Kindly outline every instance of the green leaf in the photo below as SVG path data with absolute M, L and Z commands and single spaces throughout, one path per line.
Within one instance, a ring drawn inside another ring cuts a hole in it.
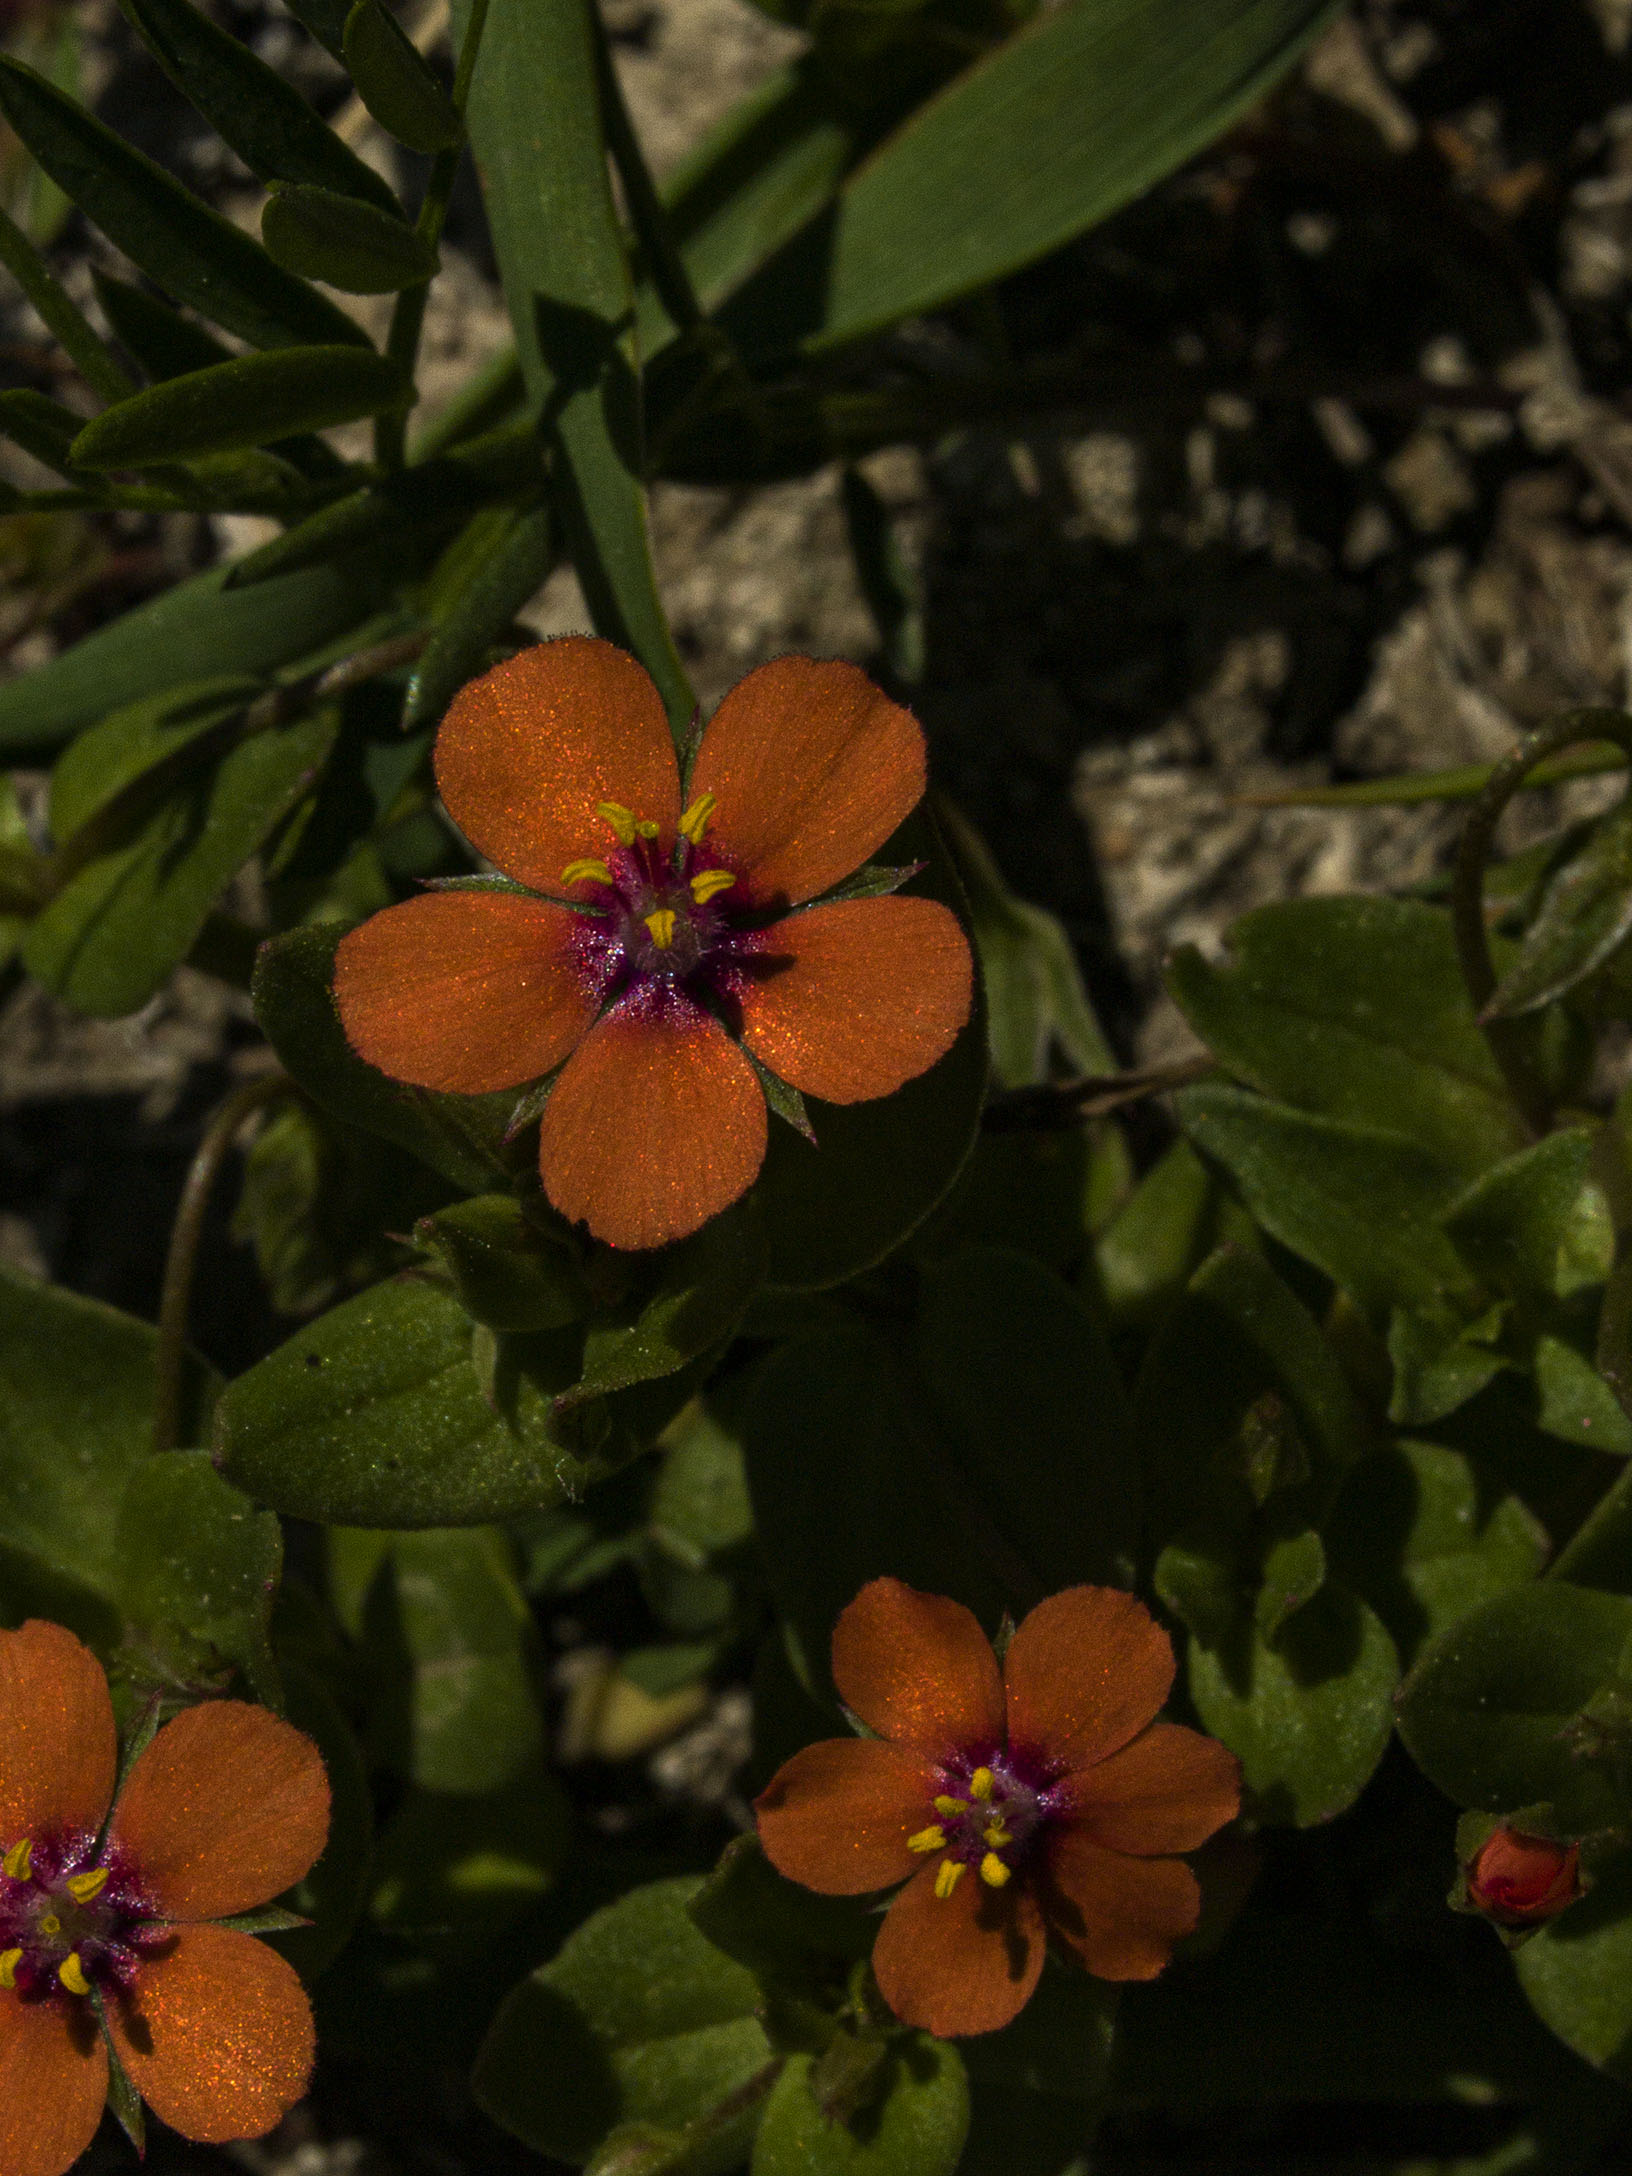
M 396 1936 L 480 1970 L 483 1954 L 508 1923 L 533 1910 L 554 1884 L 569 1842 L 570 1811 L 558 1781 L 536 1760 L 522 1767 L 510 1782 L 492 1791 L 443 1793 L 411 1788 L 384 1829 L 375 1857 L 370 1912 L 376 1924 Z
M 368 618 L 384 600 L 386 586 L 375 569 L 356 560 L 304 570 L 244 591 L 227 589 L 228 567 L 212 567 L 139 606 L 0 690 L 0 750 L 11 761 L 59 746 L 79 730 L 117 708 L 186 684 L 218 676 L 268 674 L 320 650 Z
M 264 689 L 261 681 L 242 675 L 228 675 L 175 687 L 114 710 L 74 739 L 53 770 L 49 811 L 51 832 L 59 846 L 66 843 L 109 803 L 141 779 L 193 751 L 199 739 L 240 714 Z
M 1254 1627 L 1259 1638 L 1272 1647 L 1287 1622 L 1319 1593 L 1326 1579 L 1326 1553 L 1318 1530 L 1310 1529 L 1273 1541 L 1265 1552 L 1261 1583 L 1254 1610 Z
M 1605 1760 L 1573 1725 L 1594 1695 L 1616 1678 L 1625 1641 L 1632 1632 L 1632 1599 L 1548 1580 L 1499 1596 L 1454 1624 L 1426 1647 L 1401 1692 L 1398 1723 L 1406 1745 L 1432 1782 L 1460 1805 L 1497 1813 L 1547 1802 L 1566 1832 L 1581 1833 L 1622 1820 L 1625 1809 Z
M 364 105 L 381 126 L 410 149 L 427 155 L 454 147 L 462 141 L 463 129 L 458 111 L 431 68 L 380 0 L 356 0 L 346 19 L 343 47 L 345 65 Z
M 186 0 L 120 0 L 124 12 L 171 79 L 251 171 L 261 180 L 307 184 L 369 199 L 387 213 L 396 214 L 396 199 L 386 182 L 336 135 L 285 77 Z
M 850 341 L 985 285 L 1061 244 L 1119 208 L 1193 155 L 1260 99 L 1333 12 L 1321 0 L 1076 0 L 1038 15 L 919 110 L 860 167 L 841 191 L 830 234 L 808 249 L 810 288 L 802 322 L 777 329 L 802 332 L 818 348 Z
M 1323 1117 L 1398 1132 L 1468 1178 L 1523 1145 L 1523 1132 L 1465 993 L 1445 910 L 1418 902 L 1356 897 L 1332 897 L 1274 904 L 1250 913 L 1231 926 L 1227 963 L 1211 966 L 1192 948 L 1180 948 L 1169 969 L 1169 988 L 1192 1025 L 1225 1067 L 1267 1095 Z
M 1471 1316 L 1479 1300 L 1478 1289 L 1437 1220 L 1455 1194 L 1455 1170 L 1402 1134 L 1306 1113 L 1237 1088 L 1204 1084 L 1183 1089 L 1175 1099 L 1180 1122 L 1198 1149 L 1225 1167 L 1257 1223 L 1347 1291 L 1376 1319 L 1397 1304 L 1443 1313 L 1458 1307 Z
M 1202 1725 L 1241 1758 L 1244 1789 L 1259 1820 L 1308 1827 L 1330 1819 L 1353 1803 L 1381 1760 L 1391 1734 L 1398 1661 L 1393 1642 L 1372 1609 L 1330 1580 L 1283 1627 L 1272 1645 L 1256 1637 L 1233 1653 L 1190 1643 L 1188 1687 Z
M 143 288 L 94 268 L 92 276 L 97 298 L 118 342 L 127 350 L 147 377 L 158 381 L 230 359 L 231 350 L 204 329 Z
M 507 521 L 446 609 L 439 614 L 434 632 L 410 679 L 403 715 L 404 730 L 438 721 L 457 690 L 490 662 L 490 652 L 512 625 L 516 615 L 547 578 L 554 555 L 552 527 L 547 509 L 536 508 Z
M 1584 1128 L 1560 1130 L 1481 1175 L 1444 1213 L 1441 1221 L 1465 1261 L 1488 1286 L 1513 1295 L 1561 1298 L 1605 1282 L 1613 1264 L 1615 1237 L 1608 1201 L 1588 1175 L 1595 1136 Z
M 183 782 L 124 840 L 110 845 L 79 868 L 35 921 L 24 944 L 24 960 L 31 974 L 75 1009 L 114 1018 L 138 1009 L 160 987 L 191 948 L 217 899 L 240 868 L 310 790 L 334 744 L 339 715 L 329 711 L 242 739 L 207 776 Z
M 577 2163 L 586 2161 L 609 2129 L 632 2122 L 681 2131 L 748 2083 L 772 2057 L 754 2012 L 759 1990 L 751 1974 L 704 1940 L 685 1909 L 701 1884 L 692 1876 L 639 1886 L 583 1922 L 548 1963 L 513 1990 L 499 2010 L 478 2059 L 473 2085 L 483 2111 L 533 2150 Z M 754 2104 L 694 2167 L 696 2176 L 720 2176 L 743 2158 L 761 2110 Z
M 47 173 L 119 250 L 172 296 L 257 348 L 367 342 L 365 334 L 337 306 L 275 265 L 258 244 L 200 202 L 145 155 L 135 150 L 32 70 L 0 56 L 0 110 Z
M 352 294 L 391 293 L 431 278 L 439 268 L 436 253 L 395 213 L 357 196 L 307 184 L 287 183 L 272 190 L 261 216 L 262 240 L 273 260 L 291 272 Z
M 581 1380 L 557 1402 L 562 1412 L 597 1396 L 672 1374 L 728 1337 L 762 1284 L 766 1250 L 757 1212 L 751 1199 L 716 1216 L 691 1238 L 660 1253 L 651 1281 L 640 1280 L 618 1308 L 599 1311 L 588 1321 Z
M 515 1098 L 509 1091 L 497 1098 L 440 1096 L 390 1080 L 354 1054 L 345 1040 L 332 995 L 334 951 L 344 929 L 332 923 L 284 932 L 261 947 L 251 990 L 257 1019 L 285 1066 L 316 1102 L 333 1116 L 397 1143 L 461 1187 L 482 1192 L 509 1176 L 502 1141 Z
M 594 1407 L 566 1433 L 554 1418 L 554 1399 L 578 1374 L 578 1339 L 570 1332 L 498 1340 L 488 1396 L 472 1358 L 472 1324 L 451 1293 L 408 1276 L 372 1289 L 321 1317 L 232 1383 L 218 1410 L 214 1448 L 224 1471 L 255 1498 L 287 1513 L 332 1524 L 410 1528 L 478 1524 L 535 1511 L 576 1495 L 635 1452 Z
M 1632 1594 L 1632 1466 L 1626 1467 L 1601 1498 L 1550 1566 L 1550 1577 L 1575 1585 L 1623 1595 Z
M 1546 1332 L 1537 1338 L 1531 1358 L 1538 1400 L 1537 1425 L 1548 1433 L 1569 1442 L 1622 1457 L 1632 1456 L 1632 1422 L 1602 1374 L 1584 1354 L 1562 1336 Z
M 1216 1179 L 1186 1139 L 1175 1140 L 1146 1172 L 1106 1226 L 1095 1248 L 1098 1288 L 1112 1321 L 1145 1326 L 1160 1317 L 1181 1295 L 1194 1271 L 1219 1243 L 1220 1188 Z
M 282 1572 L 283 1540 L 277 1519 L 256 1509 L 215 1471 L 205 1451 L 174 1451 L 145 1459 L 130 1476 L 119 1508 L 115 1544 L 123 1570 L 120 1602 L 136 1627 L 183 1626 L 189 1643 L 199 1642 L 239 1668 L 260 1698 L 281 1706 L 281 1689 L 268 1638 L 270 1608 Z
M 878 1924 L 864 1900 L 822 1896 L 789 1880 L 771 1867 L 755 1835 L 736 1837 L 687 1905 L 689 1915 L 712 1945 L 751 1971 L 763 1987 L 811 1993 L 843 1984 L 854 1966 L 870 1955 Z
M 415 1229 L 415 1241 L 438 1258 L 449 1272 L 461 1303 L 474 1319 L 498 1331 L 537 1331 L 560 1329 L 582 1318 L 588 1307 L 588 1295 L 574 1258 L 564 1246 L 553 1242 L 527 1219 L 514 1195 L 486 1194 L 453 1205 L 421 1220 Z
M 108 408 L 80 431 L 71 451 L 75 465 L 95 470 L 132 468 L 266 445 L 298 433 L 320 430 L 405 405 L 413 395 L 396 364 L 370 350 L 349 346 L 284 347 L 270 353 L 244 356 L 166 380 Z
M 71 470 L 71 448 L 84 424 L 81 415 L 31 388 L 12 388 L 0 394 L 0 431 L 40 462 L 67 477 Z
M 1512 960 L 1485 1009 L 1486 1017 L 1509 1018 L 1527 1015 L 1573 988 L 1603 964 L 1632 930 L 1632 803 L 1624 800 L 1591 830 L 1585 843 L 1552 878 Z
M 695 700 L 657 594 L 646 527 L 640 391 L 633 337 L 634 293 L 602 135 L 594 37 L 585 0 L 491 0 L 467 112 L 471 138 L 531 404 L 559 450 L 561 502 L 574 560 L 597 630 L 637 655 L 658 684 L 677 736 L 694 712 Z M 462 0 L 454 9 L 455 35 L 463 38 L 470 7 Z
M 345 27 L 352 0 L 288 0 L 289 11 L 335 59 L 342 62 Z
M 1068 1287 L 1037 1260 L 1004 1248 L 969 1248 L 924 1271 L 920 1286 L 918 1360 L 931 1406 L 937 1413 L 955 1464 L 991 1510 L 999 1530 L 1047 1589 L 1082 1581 L 1132 1586 L 1142 1510 L 1127 1397 L 1107 1345 Z
M 1589 1894 L 1515 1950 L 1513 1963 L 1520 1985 L 1540 2019 L 1575 2053 L 1626 2085 L 1632 2085 L 1632 1857 L 1622 1857 L 1602 1874 Z
M 994 2087 L 1036 2099 L 1073 2102 L 1078 2142 L 1110 2075 L 1117 2043 L 1116 2026 L 1121 1990 L 1074 1967 L 1047 1963 L 1034 1995 L 1012 2025 L 963 2043 L 967 2066 L 976 2095 L 977 2121 L 982 2097 Z
M 1480 1605 L 1537 1577 L 1550 1547 L 1545 1530 L 1515 1495 L 1494 1493 L 1463 1453 L 1432 1443 L 1403 1440 L 1373 1453 L 1355 1468 L 1330 1524 L 1328 1542 L 1334 1573 L 1363 1594 L 1381 1616 L 1409 1666 L 1424 1644 Z
M 369 1640 L 381 1651 L 387 1719 L 380 1751 L 397 1771 L 428 1792 L 481 1794 L 499 1791 L 535 1764 L 542 1748 L 542 1726 L 535 1684 L 537 1665 L 535 1626 L 516 1580 L 512 1546 L 502 1531 L 484 1527 L 397 1534 L 389 1544 L 389 1574 L 371 1586 L 366 1619 Z
M 825 2114 L 812 2088 L 812 2056 L 791 2056 L 767 2101 L 752 2153 L 749 2176 L 951 2176 L 958 2166 L 969 2127 L 969 2090 L 963 2062 L 955 2045 L 920 2034 L 893 2043 L 880 2098 L 854 2126 Z

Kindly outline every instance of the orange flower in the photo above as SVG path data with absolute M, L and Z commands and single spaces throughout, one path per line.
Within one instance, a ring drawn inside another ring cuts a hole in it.
M 1583 1894 L 1579 1871 L 1579 1846 L 1501 1826 L 1488 1835 L 1465 1869 L 1466 1902 L 1500 1928 L 1518 1930 L 1536 1927 L 1557 1916 Z
M 262 1708 L 221 1699 L 187 1710 L 162 1728 L 137 1760 L 111 1815 L 118 1752 L 113 1712 L 102 1667 L 70 1632 L 38 1619 L 0 1635 L 0 2176 L 60 2176 L 92 2141 L 109 2087 L 109 2061 L 98 2013 L 134 2086 L 164 2121 L 192 2140 L 218 2142 L 264 2135 L 305 2092 L 313 2059 L 313 2018 L 298 1976 L 278 1954 L 245 1932 L 208 1923 L 252 1910 L 303 1876 L 322 1849 L 328 1828 L 329 1787 L 315 1746 Z
M 726 695 L 705 732 L 684 791 L 662 701 L 635 659 L 595 637 L 565 637 L 523 652 L 463 688 L 438 731 L 435 768 L 443 803 L 475 847 L 525 890 L 435 889 L 374 916 L 340 942 L 334 990 L 348 1042 L 382 1073 L 425 1088 L 475 1094 L 519 1086 L 565 1064 L 543 1114 L 539 1164 L 546 1193 L 562 1214 L 619 1248 L 651 1248 L 685 1236 L 742 1196 L 758 1174 L 767 1142 L 766 1102 L 753 1061 L 803 1093 L 838 1104 L 879 1098 L 930 1068 L 947 1050 L 971 1011 L 972 965 L 964 934 L 945 906 L 916 896 L 821 901 L 889 837 L 923 797 L 926 753 L 918 724 L 848 663 L 787 657 L 755 670 Z
M 1181 1858 L 1233 1817 L 1239 1805 L 1239 1764 L 1220 1744 L 1188 1728 L 1154 1722 L 1175 1676 L 1171 1643 L 1138 1600 L 1118 1590 L 1080 1585 L 1034 1608 L 1015 1632 L 1001 1669 L 975 1617 L 961 1605 L 884 1578 L 870 1582 L 840 1616 L 833 1639 L 833 1677 L 843 1699 L 876 1738 L 821 1741 L 792 1756 L 756 1801 L 759 1836 L 770 1862 L 792 1879 L 826 1894 L 863 1894 L 912 1877 L 889 1906 L 872 1955 L 881 1993 L 902 2021 L 946 2038 L 1005 2026 L 1034 1992 L 1051 1935 L 1103 1980 L 1152 1979 L 1199 1918 L 1199 1885 Z

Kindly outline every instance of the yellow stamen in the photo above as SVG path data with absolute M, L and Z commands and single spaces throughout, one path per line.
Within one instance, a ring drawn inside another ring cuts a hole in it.
M 69 1892 L 79 1904 L 85 1904 L 95 1898 L 107 1884 L 108 1871 L 104 1866 L 69 1877 L 65 1885 Z M 988 1832 L 988 1841 L 992 1840 Z
M 981 1766 L 974 1771 L 969 1782 L 969 1787 L 972 1797 L 981 1801 L 989 1801 L 993 1796 L 995 1784 L 993 1773 L 989 1767 Z
M 32 1844 L 30 1839 L 24 1838 L 10 1848 L 0 1860 L 0 1871 L 13 1880 L 27 1880 L 30 1875 Z
M 734 885 L 736 880 L 732 873 L 723 869 L 712 869 L 693 876 L 690 880 L 690 889 L 695 900 L 700 905 Z
M 594 882 L 606 885 L 612 885 L 612 874 L 604 861 L 591 858 L 583 858 L 570 863 L 562 870 L 562 882 L 569 884 L 584 882 Z
M 645 924 L 657 949 L 666 950 L 672 945 L 677 919 L 673 910 L 660 908 L 645 918 Z
M 936 1811 L 946 1818 L 956 1818 L 968 1812 L 968 1805 L 966 1801 L 947 1795 L 936 1796 L 933 1802 Z
M 623 847 L 632 847 L 637 833 L 637 825 L 632 811 L 622 805 L 608 801 L 596 803 L 596 812 L 611 828 Z
M 654 820 L 645 819 L 636 821 L 635 830 L 637 837 L 648 840 L 657 838 L 659 834 L 659 826 Z
M 55 1936 L 61 1932 L 61 1920 L 54 1914 L 44 1914 L 38 1922 L 39 1930 L 48 1936 Z
M 982 1881 L 994 1889 L 1001 1888 L 1011 1879 L 1011 1870 L 995 1851 L 988 1851 L 981 1861 L 979 1870 Z
M 58 1968 L 58 1979 L 68 1991 L 78 1996 L 84 1996 L 90 1994 L 90 1984 L 86 1978 L 80 1957 L 77 1952 L 71 1952 Z
M 1000 1820 L 995 1820 L 986 1826 L 983 1832 L 983 1839 L 988 1846 L 999 1848 L 1012 1843 L 1013 1839 Z
M 938 1825 L 931 1825 L 908 1838 L 907 1848 L 916 1853 L 925 1854 L 944 1848 L 946 1841 L 945 1831 Z
M 964 1862 L 948 1859 L 943 1861 L 936 1874 L 934 1892 L 937 1899 L 942 1900 L 949 1898 L 966 1871 Z
M 22 1958 L 23 1952 L 19 1946 L 0 1953 L 0 1988 L 13 1989 L 16 1984 L 16 1968 Z
M 679 832 L 694 846 L 699 845 L 707 829 L 717 805 L 717 797 L 711 792 L 706 792 L 687 808 L 679 820 Z

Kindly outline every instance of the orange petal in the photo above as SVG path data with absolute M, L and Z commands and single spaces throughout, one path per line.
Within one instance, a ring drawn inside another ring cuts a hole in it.
M 1067 1798 L 1078 1825 L 1094 1841 L 1116 1851 L 1144 1855 L 1183 1852 L 1197 1848 L 1238 1813 L 1240 1796 L 1240 1765 L 1235 1756 L 1215 1740 L 1182 1726 L 1156 1723 L 1104 1761 L 1068 1779 Z
M 334 992 L 346 1038 L 358 1055 L 391 1077 L 426 1088 L 474 1094 L 518 1085 L 550 1070 L 577 1045 L 593 1021 L 599 1004 L 592 971 L 579 963 L 583 918 L 564 908 L 517 894 L 455 891 L 423 894 L 377 914 L 342 937 L 335 956 Z
M 970 1610 L 949 1598 L 921 1593 L 892 1577 L 871 1581 L 840 1614 L 832 1640 L 833 1679 L 843 1701 L 872 1731 L 941 1760 L 956 1753 L 984 1757 L 1003 1743 L 1004 1713 L 1002 1686 L 991 1644 Z
M 1054 1773 L 1089 1767 L 1125 1744 L 1150 1722 L 1167 1697 L 1175 1671 L 1171 1642 L 1139 1601 L 1118 1589 L 1081 1585 L 1050 1597 L 1028 1614 L 1016 1632 L 1005 1659 L 1009 1744 Z
M 925 740 L 914 717 L 889 699 L 853 664 L 788 655 L 754 670 L 725 696 L 704 734 L 688 789 L 693 800 L 711 791 L 718 801 L 708 835 L 709 849 L 742 872 L 754 901 L 799 904 L 847 877 L 883 843 L 922 799 L 926 782 Z
M 820 906 L 782 919 L 760 934 L 745 968 L 749 979 L 740 997 L 744 1040 L 767 1067 L 798 1089 L 833 1103 L 853 1103 L 889 1094 L 942 1058 L 970 1014 L 973 982 L 972 958 L 965 935 L 946 906 L 925 898 L 892 896 Z
M 94 1656 L 74 1635 L 55 1623 L 35 1619 L 16 1630 L 0 1631 L 0 1853 L 25 1838 L 61 1831 L 97 1831 L 113 1794 L 118 1763 L 115 1723 L 104 1672 Z
M 945 2038 L 993 2031 L 1009 2023 L 1034 1992 L 1046 1952 L 1040 1910 L 1028 1887 L 1019 1883 L 995 1892 L 971 1868 L 945 1899 L 935 1895 L 938 1860 L 924 1867 L 890 1907 L 873 1949 L 873 1971 L 886 2001 L 902 2022 Z
M 922 1857 L 907 1850 L 907 1838 L 934 1822 L 935 1773 L 924 1761 L 877 1741 L 843 1739 L 820 1742 L 803 1749 L 783 1765 L 754 1803 L 760 1839 L 770 1863 L 791 1879 L 825 1894 L 856 1895 L 902 1882 L 922 1864 Z
M 587 1036 L 563 1072 L 543 1113 L 539 1165 L 546 1193 L 559 1212 L 616 1248 L 648 1249 L 685 1237 L 740 1198 L 757 1176 L 765 1153 L 767 1124 L 764 1096 L 747 1058 L 711 1017 L 685 998 L 649 984 L 614 1006 Z
M 98 2127 L 107 2092 L 108 2065 L 105 2047 L 88 2008 L 53 1998 L 25 2001 L 14 1993 L 0 1992 L 0 2176 L 61 2176 L 88 2147 Z
M 141 1961 L 133 1991 L 108 2004 L 109 2029 L 133 2083 L 160 2118 L 190 2140 L 214 2143 L 265 2135 L 307 2090 L 314 2056 L 313 2022 L 308 1999 L 293 1968 L 267 1945 L 242 1932 L 206 1925 L 178 1927 L 173 1944 Z
M 214 1919 L 247 1911 L 274 1897 L 305 1875 L 324 1846 L 329 1821 L 329 1787 L 321 1758 L 313 1741 L 261 1707 L 218 1699 L 185 1711 L 161 1729 L 139 1758 L 117 1804 L 112 1839 L 129 1852 L 160 1916 L 182 1920 Z
M 1070 1823 L 1055 1831 L 1043 1893 L 1049 1931 L 1075 1951 L 1092 1975 L 1113 1981 L 1153 1979 L 1168 1963 L 1174 1944 L 1196 1928 L 1200 1911 L 1200 1888 L 1191 1870 L 1181 1859 L 1134 1857 L 1103 1848 L 1081 1829 Z
M 560 892 L 562 871 L 573 859 L 602 855 L 615 840 L 596 804 L 611 801 L 659 824 L 664 843 L 672 842 L 680 810 L 677 762 L 662 700 L 644 668 L 626 652 L 597 637 L 567 636 L 529 648 L 467 684 L 453 700 L 436 739 L 435 766 L 440 794 L 451 816 L 475 847 L 505 873 L 540 891 Z

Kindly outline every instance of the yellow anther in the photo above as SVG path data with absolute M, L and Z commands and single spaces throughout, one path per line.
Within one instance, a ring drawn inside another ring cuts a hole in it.
M 994 1889 L 1003 1887 L 1010 1879 L 1012 1870 L 994 1851 L 988 1851 L 981 1861 L 979 1870 L 982 1881 Z
M 596 804 L 596 812 L 611 828 L 623 846 L 628 847 L 633 845 L 638 831 L 633 811 L 622 805 L 608 801 Z
M 915 1853 L 925 1854 L 944 1848 L 946 1841 L 945 1831 L 938 1825 L 931 1825 L 911 1836 L 908 1840 L 907 1848 Z
M 107 1884 L 109 1872 L 104 1866 L 69 1877 L 64 1886 L 79 1904 L 85 1904 L 95 1898 Z M 992 1840 L 989 1833 L 987 1841 Z
M 16 1984 L 16 1969 L 24 1954 L 19 1946 L 0 1953 L 0 1988 L 13 1989 Z
M 986 1826 L 983 1832 L 983 1840 L 989 1847 L 1000 1848 L 1012 1843 L 1013 1839 L 1000 1820 L 995 1820 Z
M 657 949 L 664 950 L 672 946 L 677 920 L 675 912 L 667 908 L 657 910 L 645 918 L 645 924 Z
M 27 1880 L 30 1874 L 32 1846 L 31 1839 L 24 1838 L 12 1846 L 0 1861 L 0 1871 L 13 1880 Z
M 712 869 L 695 874 L 690 880 L 690 889 L 695 900 L 700 905 L 734 885 L 736 880 L 732 873 L 723 869 Z
M 71 1952 L 58 1967 L 58 1978 L 62 1985 L 70 1992 L 78 1996 L 84 1996 L 90 1994 L 90 1984 L 86 1978 L 80 1957 L 77 1952 Z
M 694 846 L 700 844 L 717 805 L 716 796 L 711 792 L 705 792 L 685 810 L 679 820 L 679 832 Z
M 969 1782 L 969 1787 L 972 1797 L 981 1801 L 989 1801 L 993 1796 L 995 1784 L 993 1773 L 988 1767 L 981 1766 L 974 1771 Z
M 943 1861 L 936 1874 L 934 1888 L 936 1898 L 942 1900 L 949 1898 L 966 1871 L 964 1862 L 948 1859 Z
M 969 1808 L 966 1801 L 947 1795 L 936 1796 L 933 1802 L 935 1810 L 945 1818 L 956 1818 L 968 1812 Z
M 562 870 L 562 882 L 569 884 L 584 882 L 594 882 L 611 886 L 613 878 L 605 861 L 591 858 L 583 858 L 570 863 Z
M 635 823 L 635 831 L 638 838 L 649 840 L 659 837 L 659 826 L 654 820 L 642 819 Z
M 61 1932 L 61 1920 L 54 1914 L 44 1914 L 37 1923 L 40 1931 L 48 1936 L 55 1936 Z

